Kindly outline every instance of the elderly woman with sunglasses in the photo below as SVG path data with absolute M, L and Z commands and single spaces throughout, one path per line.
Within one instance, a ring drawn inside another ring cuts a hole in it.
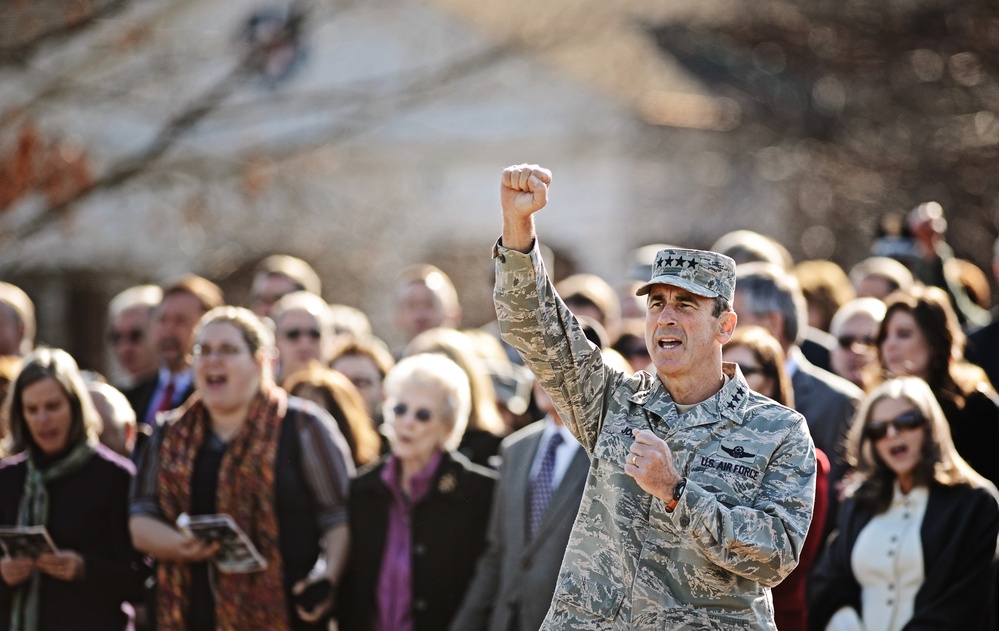
M 855 472 L 834 533 L 810 583 L 810 629 L 832 631 L 897 631 L 903 629 L 961 629 L 967 631 L 991 629 L 997 542 L 999 534 L 999 501 L 995 487 L 972 469 L 955 451 L 946 419 L 927 383 L 912 376 L 885 381 L 864 400 L 848 435 L 847 451 Z
M 324 629 L 333 604 L 334 590 L 346 561 L 347 543 L 346 495 L 353 465 L 346 442 L 331 418 L 316 405 L 288 396 L 274 384 L 270 371 L 274 350 L 273 334 L 250 310 L 235 307 L 217 307 L 203 316 L 196 334 L 194 373 L 197 394 L 186 405 L 172 413 L 151 440 L 141 459 L 130 506 L 130 527 L 135 547 L 157 559 L 157 628 L 161 631 L 189 629 L 243 629 L 292 630 Z M 265 568 L 247 573 L 221 573 L 212 562 L 219 545 L 205 543 L 176 525 L 182 514 L 195 515 L 227 513 L 248 536 L 267 563 Z
M 447 629 L 472 577 L 477 559 L 483 551 L 496 473 L 473 464 L 456 451 L 468 421 L 470 406 L 469 383 L 464 371 L 450 359 L 438 354 L 419 354 L 403 359 L 388 374 L 385 381 L 385 416 L 392 452 L 374 467 L 361 474 L 351 486 L 350 513 L 351 553 L 339 600 L 341 604 L 340 631 L 439 631 Z

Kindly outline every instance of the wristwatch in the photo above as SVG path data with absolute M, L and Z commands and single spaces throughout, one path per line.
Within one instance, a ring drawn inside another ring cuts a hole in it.
M 686 478 L 681 478 L 681 479 L 674 488 L 672 498 L 665 506 L 665 511 L 671 514 L 678 504 L 686 485 Z

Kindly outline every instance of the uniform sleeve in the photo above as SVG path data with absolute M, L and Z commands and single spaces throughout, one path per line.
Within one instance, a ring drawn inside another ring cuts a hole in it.
M 354 476 L 354 468 L 345 439 L 334 425 L 334 421 L 303 413 L 297 430 L 301 451 L 301 471 L 306 483 L 316 503 L 316 518 L 321 531 L 326 532 L 334 527 L 347 522 L 347 505 L 349 481 Z
M 792 422 L 790 430 L 774 452 L 764 472 L 759 492 L 751 505 L 727 505 L 714 494 L 692 480 L 688 481 L 680 501 L 671 516 L 673 522 L 686 532 L 712 563 L 733 573 L 771 587 L 781 582 L 796 566 L 810 523 L 814 501 L 816 469 L 813 447 L 802 417 L 796 415 L 797 423 Z
M 605 365 L 600 350 L 587 340 L 578 322 L 555 292 L 547 274 L 536 243 L 528 254 L 504 248 L 498 242 L 494 249 L 496 276 L 494 299 L 500 331 L 504 340 L 518 351 L 553 401 L 563 422 L 588 453 L 592 455 L 611 394 L 625 375 Z

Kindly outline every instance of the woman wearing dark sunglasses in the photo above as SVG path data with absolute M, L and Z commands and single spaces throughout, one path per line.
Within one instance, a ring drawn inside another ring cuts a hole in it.
M 339 622 L 339 631 L 439 631 L 447 628 L 464 595 L 486 541 L 486 532 L 496 472 L 473 464 L 457 451 L 470 414 L 470 388 L 466 373 L 453 361 L 439 354 L 419 354 L 403 359 L 386 375 L 384 415 L 392 452 L 376 465 L 361 473 L 352 484 L 349 507 L 351 553 L 339 600 L 343 607 Z
M 904 377 L 883 382 L 863 401 L 847 439 L 847 456 L 855 471 L 838 519 L 838 527 L 810 581 L 810 629 L 832 631 L 897 631 L 903 629 L 959 629 L 970 631 L 992 629 L 996 547 L 999 530 L 999 499 L 995 487 L 971 468 L 955 450 L 946 418 L 929 386 L 920 378 Z

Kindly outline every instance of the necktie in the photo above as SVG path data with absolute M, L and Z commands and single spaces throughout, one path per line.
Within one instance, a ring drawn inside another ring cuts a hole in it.
M 564 441 L 560 433 L 555 433 L 549 440 L 542 460 L 536 475 L 531 481 L 529 491 L 528 536 L 533 537 L 544 516 L 554 492 L 553 482 L 556 449 Z
M 155 422 L 155 418 L 159 414 L 173 409 L 173 399 L 175 391 L 174 379 L 171 377 L 163 391 L 162 397 L 156 411 L 150 420 Z

